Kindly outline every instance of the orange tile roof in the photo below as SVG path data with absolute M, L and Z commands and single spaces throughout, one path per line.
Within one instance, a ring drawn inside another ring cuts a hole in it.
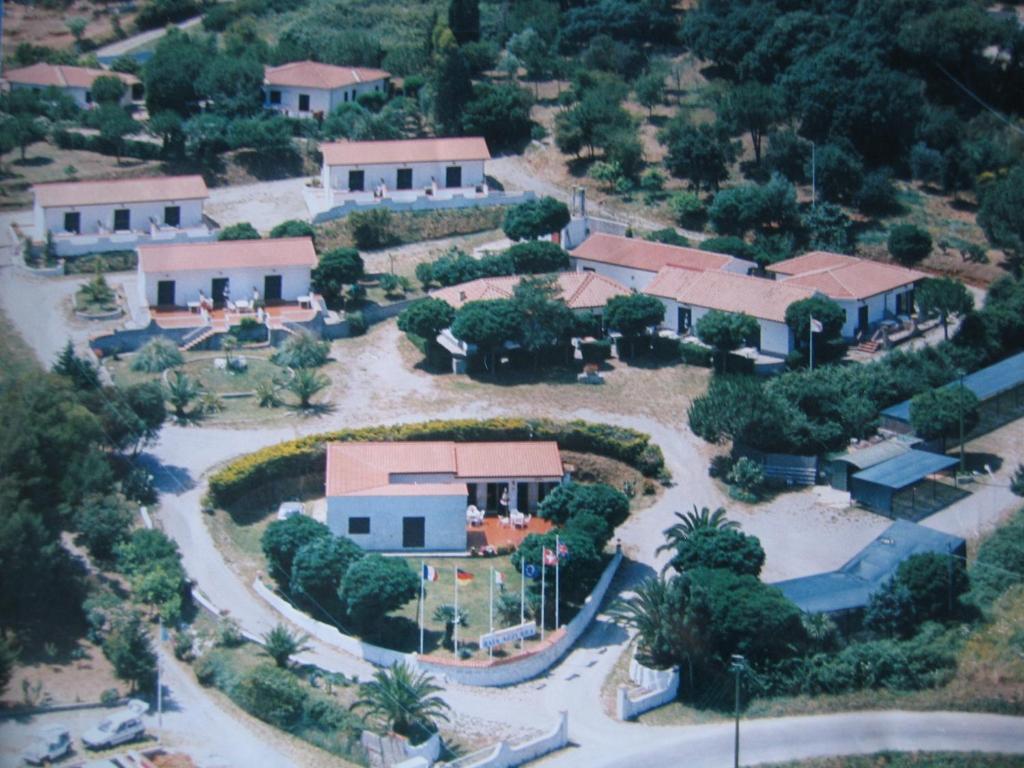
M 91 88 L 96 79 L 103 76 L 116 77 L 129 86 L 140 83 L 139 79 L 133 75 L 100 69 L 40 63 L 23 68 L 7 70 L 4 77 L 8 82 L 25 85 L 84 88 Z
M 395 483 L 350 491 L 344 494 L 348 496 L 459 496 L 464 497 L 469 493 L 466 483 Z
M 248 240 L 158 245 L 144 245 L 138 247 L 139 263 L 143 272 L 148 273 L 245 268 L 272 268 L 298 266 L 314 267 L 317 263 L 317 257 L 310 237 L 297 237 L 263 240 Z
M 666 265 L 695 270 L 719 270 L 736 260 L 731 256 L 693 248 L 676 246 L 644 240 L 600 233 L 591 235 L 570 254 L 575 258 L 600 262 L 645 271 L 656 272 Z
M 202 199 L 208 198 L 208 190 L 202 177 L 198 175 L 154 177 L 108 180 L 47 183 L 33 186 L 34 199 L 43 207 L 79 206 Z
M 556 442 L 515 442 L 459 443 L 447 441 L 397 441 L 393 442 L 352 442 L 330 443 L 327 447 L 326 487 L 328 496 L 353 495 L 391 495 L 388 489 L 396 489 L 394 495 L 445 495 L 455 492 L 456 478 L 493 478 L 540 477 L 561 478 L 562 465 Z M 392 476 L 401 474 L 436 475 L 436 479 L 420 483 L 392 482 Z M 429 489 L 423 492 L 411 490 L 410 485 Z
M 315 89 L 332 90 L 352 85 L 390 78 L 390 73 L 379 69 L 359 67 L 338 66 L 308 61 L 291 62 L 277 67 L 266 67 L 264 83 L 268 85 L 304 87 Z
M 780 274 L 793 275 L 824 269 L 831 269 L 855 263 L 860 259 L 847 255 L 824 251 L 814 251 L 769 265 L 766 270 Z
M 683 304 L 734 313 L 743 312 L 756 318 L 785 323 L 785 311 L 791 303 L 814 296 L 814 291 L 810 288 L 792 285 L 788 282 L 775 281 L 726 272 L 698 272 L 666 266 L 643 291 L 647 294 L 672 299 Z
M 923 273 L 895 265 L 824 252 L 814 252 L 771 265 L 768 270 L 779 274 L 785 284 L 809 287 L 834 299 L 863 299 L 908 285 L 928 277 Z
M 565 272 L 557 274 L 555 283 L 558 293 L 570 309 L 590 309 L 603 307 L 610 298 L 619 295 L 628 295 L 630 291 L 616 281 L 593 272 Z M 522 276 L 483 278 L 431 291 L 431 296 L 443 300 L 456 309 L 471 301 L 506 299 L 512 298 Z
M 478 137 L 461 137 L 457 138 L 437 138 L 382 141 L 344 141 L 322 144 L 321 149 L 325 164 L 332 166 L 340 165 L 407 164 L 422 162 L 448 162 L 474 160 L 490 160 L 490 155 L 485 139 Z

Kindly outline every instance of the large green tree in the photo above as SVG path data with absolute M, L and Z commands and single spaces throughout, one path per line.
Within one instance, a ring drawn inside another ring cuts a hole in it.
M 630 340 L 630 347 L 632 352 L 635 339 L 648 333 L 649 329 L 660 324 L 664 318 L 665 306 L 658 298 L 644 294 L 635 293 L 627 295 L 613 297 L 607 302 L 604 313 L 605 324 L 609 328 L 617 331 Z
M 480 15 L 479 0 L 450 0 L 448 11 L 448 25 L 460 46 L 480 39 Z
M 363 550 L 349 538 L 331 535 L 318 537 L 301 546 L 296 552 L 292 562 L 290 590 L 293 595 L 320 601 L 332 599 L 336 592 L 349 567 L 363 556 Z
M 507 341 L 519 341 L 522 325 L 519 310 L 515 303 L 509 300 L 494 300 L 492 301 L 471 301 L 461 307 L 456 313 L 451 327 L 453 335 L 464 342 L 477 345 L 485 355 L 485 360 L 492 359 L 497 349 Z
M 404 559 L 386 558 L 378 554 L 369 554 L 353 563 L 347 570 L 338 592 L 348 616 L 360 631 L 370 634 L 386 614 L 400 607 L 417 596 L 420 584 L 419 578 Z
M 145 86 L 147 110 L 152 116 L 168 109 L 185 118 L 197 110 L 200 97 L 199 82 L 208 63 L 215 55 L 208 44 L 173 28 L 169 33 L 160 39 L 152 56 L 143 68 L 143 81 Z
M 717 108 L 719 117 L 734 135 L 749 133 L 755 157 L 755 163 L 761 164 L 763 138 L 784 116 L 781 98 L 773 88 L 756 81 L 742 83 L 726 92 Z
M 717 190 L 720 183 L 728 177 L 728 167 L 736 159 L 738 147 L 720 124 L 703 124 L 695 127 L 681 117 L 676 117 L 659 133 L 659 138 L 668 150 L 665 163 L 672 176 L 689 180 L 698 193 L 702 188 Z
M 330 250 L 320 256 L 318 265 L 312 271 L 312 282 L 315 289 L 329 299 L 336 299 L 341 296 L 345 286 L 356 282 L 364 275 L 364 262 L 358 251 L 353 248 L 342 247 Z
M 547 196 L 536 200 L 532 200 L 510 208 L 506 214 L 503 226 L 504 233 L 512 240 L 531 240 L 554 233 L 560 232 L 569 222 L 570 218 L 568 207 L 562 202 Z
M 1019 275 L 1021 267 L 1021 261 L 1024 257 L 1024 164 L 1018 164 L 1009 174 L 990 185 L 982 194 L 981 205 L 978 215 L 978 222 L 991 243 L 1006 250 L 1013 259 L 1012 266 Z
M 196 85 L 197 93 L 208 102 L 211 109 L 219 114 L 235 118 L 257 114 L 262 108 L 263 96 L 262 90 L 264 74 L 263 65 L 253 57 L 245 56 L 238 57 L 223 54 L 215 56 L 205 67 Z
M 330 530 L 323 524 L 305 515 L 296 515 L 283 520 L 275 520 L 266 528 L 261 538 L 261 548 L 267 561 L 271 577 L 283 588 L 289 587 L 295 557 L 303 546 L 313 541 L 331 536 Z
M 432 297 L 428 297 L 411 305 L 400 314 L 397 323 L 400 330 L 420 337 L 432 344 L 436 343 L 435 339 L 440 332 L 451 326 L 455 316 L 455 311 L 452 306 L 443 300 Z
M 973 296 L 965 285 L 958 280 L 948 277 L 922 279 L 915 289 L 914 298 L 920 313 L 926 316 L 938 315 L 943 329 L 945 340 L 949 339 L 948 326 L 950 315 L 964 316 L 974 308 Z
M 675 543 L 675 554 L 671 559 L 669 565 L 679 573 L 690 571 L 698 568 L 723 569 L 739 574 L 759 575 L 765 559 L 765 553 L 757 538 L 743 533 L 733 528 L 721 527 L 703 527 L 693 532 Z
M 462 130 L 463 116 L 466 106 L 472 97 L 473 89 L 468 66 L 464 55 L 457 46 L 452 45 L 439 54 L 439 61 L 436 67 L 433 88 L 433 116 L 439 135 L 451 136 L 460 134 Z
M 938 438 L 955 438 L 959 435 L 961 417 L 963 421 L 963 434 L 967 435 L 977 425 L 979 418 L 978 408 L 979 404 L 978 398 L 969 388 L 956 385 L 928 390 L 913 397 L 910 404 L 910 415 L 911 423 L 917 435 L 927 440 Z
M 749 343 L 759 333 L 759 326 L 756 319 L 744 313 L 732 313 L 715 310 L 711 310 L 698 319 L 695 329 L 699 339 L 714 349 L 722 362 L 722 371 L 727 370 L 727 354 Z
M 842 339 L 842 329 L 846 319 L 845 311 L 837 303 L 825 296 L 817 295 L 792 303 L 787 307 L 785 315 L 786 323 L 793 335 L 797 348 L 806 356 L 812 343 L 815 363 L 825 363 L 841 358 L 845 352 L 845 345 Z M 811 334 L 811 319 L 821 323 L 821 331 Z

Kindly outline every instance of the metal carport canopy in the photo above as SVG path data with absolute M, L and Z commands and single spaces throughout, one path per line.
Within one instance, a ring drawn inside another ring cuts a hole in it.
M 925 478 L 929 475 L 949 468 L 957 464 L 958 460 L 952 457 L 918 450 L 911 451 L 853 475 L 852 479 L 900 490 L 909 486 Z

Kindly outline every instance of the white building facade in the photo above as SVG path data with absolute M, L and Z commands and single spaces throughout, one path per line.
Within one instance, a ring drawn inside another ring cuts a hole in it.
M 38 63 L 29 67 L 9 70 L 5 73 L 4 78 L 12 90 L 31 90 L 41 94 L 48 88 L 55 88 L 70 97 L 79 108 L 88 109 L 95 105 L 92 93 L 92 85 L 98 77 L 114 77 L 120 79 L 125 85 L 125 91 L 120 103 L 126 106 L 143 98 L 142 82 L 133 75 L 99 69 Z
M 265 68 L 264 85 L 264 107 L 288 116 L 299 117 L 325 116 L 343 103 L 357 103 L 359 95 L 375 92 L 385 94 L 389 91 L 390 73 L 382 70 L 358 67 L 344 67 L 306 61 Z
M 226 241 L 202 244 L 150 245 L 140 247 L 137 271 L 139 299 L 145 306 L 171 308 L 198 304 L 202 295 L 219 307 L 229 300 L 251 301 L 254 297 L 268 303 L 294 301 L 311 293 L 311 271 L 318 261 L 310 238 L 286 238 L 263 241 Z
M 92 252 L 129 249 L 146 242 L 201 242 L 213 239 L 214 233 L 205 222 L 203 208 L 208 192 L 201 176 L 176 177 L 40 184 L 33 187 L 34 201 L 33 216 L 36 242 L 45 242 L 50 237 L 57 255 L 72 256 Z
M 400 201 L 411 201 L 424 196 L 433 196 L 439 199 L 457 195 L 486 197 L 485 162 L 491 158 L 485 140 L 473 137 L 360 142 L 338 142 L 321 145 L 323 159 L 321 182 L 329 197 L 329 205 L 340 204 L 350 200 L 368 203 L 384 198 Z

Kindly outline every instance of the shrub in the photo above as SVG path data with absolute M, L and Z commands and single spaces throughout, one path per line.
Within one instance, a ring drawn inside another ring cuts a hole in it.
M 924 259 L 930 254 L 932 247 L 932 237 L 926 230 L 911 224 L 901 224 L 894 227 L 890 232 L 887 242 L 888 251 L 896 261 L 906 265 L 914 264 Z
M 387 247 L 396 244 L 399 240 L 393 230 L 391 211 L 384 209 L 376 209 L 368 211 L 358 211 L 350 214 L 348 218 L 351 234 L 357 247 L 363 249 L 375 249 Z
M 330 346 L 327 342 L 317 339 L 306 330 L 289 337 L 273 354 L 270 360 L 279 366 L 291 368 L 313 368 L 322 366 L 326 363 L 330 350 Z
M 349 335 L 353 337 L 363 335 L 366 331 L 368 326 L 364 315 L 360 310 L 346 313 L 349 331 Z
M 117 688 L 109 688 L 102 691 L 99 698 L 100 704 L 106 707 L 112 707 L 118 705 L 121 700 L 121 696 Z
M 714 478 L 725 478 L 731 473 L 734 463 L 732 457 L 726 454 L 720 454 L 713 457 L 709 466 L 709 475 Z
M 231 692 L 231 696 L 241 707 L 254 716 L 284 730 L 289 730 L 297 724 L 303 713 L 307 695 L 292 674 L 269 664 L 262 664 L 247 672 Z
M 325 469 L 325 443 L 335 441 L 430 440 L 477 441 L 522 440 L 555 440 L 563 450 L 592 453 L 621 461 L 637 469 L 649 477 L 659 477 L 664 471 L 664 459 L 658 446 L 650 444 L 650 436 L 628 428 L 576 420 L 567 422 L 544 419 L 495 418 L 486 420 L 451 420 L 342 430 L 310 436 L 268 447 L 239 458 L 211 476 L 209 484 L 211 502 L 222 506 L 234 502 L 253 490 L 278 480 L 324 473 Z
M 220 241 L 256 240 L 261 239 L 258 231 L 248 222 L 241 222 L 222 228 L 216 237 Z
M 310 223 L 300 220 L 288 220 L 273 227 L 268 235 L 272 238 L 308 237 L 315 240 L 315 230 Z
M 625 521 L 629 513 L 629 500 L 623 493 L 604 483 L 584 484 L 570 482 L 554 489 L 541 503 L 538 508 L 538 515 L 557 524 L 565 524 L 578 514 L 587 513 L 607 521 L 611 529 Z
M 175 367 L 183 364 L 184 360 L 183 356 L 176 346 L 168 340 L 163 338 L 155 338 L 145 344 L 135 355 L 130 365 L 132 370 L 153 373 L 161 372 L 169 368 Z
M 682 359 L 684 363 L 697 366 L 710 368 L 713 363 L 713 351 L 710 349 L 701 345 L 690 342 L 680 342 L 679 348 Z
M 690 245 L 689 240 L 680 234 L 674 228 L 668 227 L 648 233 L 644 239 L 650 241 L 683 247 L 687 247 Z
M 670 209 L 680 225 L 691 228 L 698 228 L 702 225 L 706 212 L 705 206 L 698 195 L 692 192 L 678 192 L 669 197 L 668 204 Z

